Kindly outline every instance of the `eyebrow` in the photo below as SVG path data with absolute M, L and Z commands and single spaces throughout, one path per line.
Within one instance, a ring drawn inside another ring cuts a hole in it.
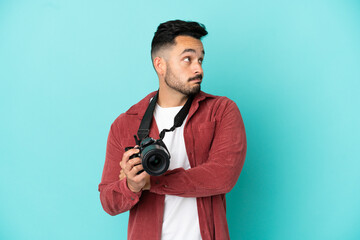
M 188 48 L 184 50 L 180 55 L 181 55 L 187 52 L 191 52 L 196 53 L 196 50 Z M 203 55 L 205 55 L 205 51 L 203 49 L 202 51 Z

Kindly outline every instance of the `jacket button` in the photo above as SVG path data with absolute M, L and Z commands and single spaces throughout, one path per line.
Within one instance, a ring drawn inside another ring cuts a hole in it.
M 165 185 L 163 186 L 166 188 L 169 186 Z

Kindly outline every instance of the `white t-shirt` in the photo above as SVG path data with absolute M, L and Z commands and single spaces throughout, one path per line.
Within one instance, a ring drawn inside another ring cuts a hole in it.
M 165 195 L 165 204 L 162 228 L 162 240 L 197 240 L 201 239 L 196 198 L 187 198 L 170 195 Z M 186 151 L 183 132 L 184 132 L 184 127 L 187 117 L 186 118 L 181 127 L 176 128 L 173 132 L 166 132 L 163 140 L 169 151 L 171 156 L 169 170 L 177 168 L 184 168 L 185 170 L 191 168 Z M 170 129 L 174 123 L 174 118 L 183 106 L 176 107 L 162 108 L 157 103 L 154 112 L 154 116 L 160 133 L 164 129 Z

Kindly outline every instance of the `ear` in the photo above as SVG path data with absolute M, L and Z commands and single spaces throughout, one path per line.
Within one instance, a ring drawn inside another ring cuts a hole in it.
M 164 59 L 160 57 L 155 57 L 157 58 L 154 58 L 153 62 L 155 69 L 158 74 L 163 76 L 164 74 L 165 76 L 166 70 L 166 64 L 165 59 Z

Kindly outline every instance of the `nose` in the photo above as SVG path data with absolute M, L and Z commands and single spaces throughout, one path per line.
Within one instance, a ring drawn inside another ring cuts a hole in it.
M 196 62 L 192 65 L 194 65 L 193 68 L 194 74 L 199 74 L 203 75 L 203 71 L 201 63 L 197 62 Z

